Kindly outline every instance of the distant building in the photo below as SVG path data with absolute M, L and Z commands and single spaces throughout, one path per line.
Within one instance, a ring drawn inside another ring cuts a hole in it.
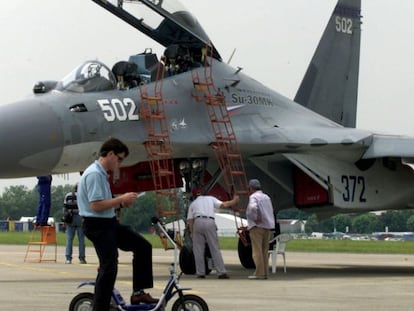
M 286 233 L 305 233 L 305 227 L 306 221 L 302 220 L 294 219 L 278 219 L 278 222 L 280 226 L 281 232 Z

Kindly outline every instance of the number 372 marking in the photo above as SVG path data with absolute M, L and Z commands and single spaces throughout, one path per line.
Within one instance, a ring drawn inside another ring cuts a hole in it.
M 344 190 L 342 195 L 345 202 L 366 202 L 365 192 L 366 182 L 365 184 L 365 179 L 363 176 L 343 175 L 341 177 L 341 181 L 344 187 Z

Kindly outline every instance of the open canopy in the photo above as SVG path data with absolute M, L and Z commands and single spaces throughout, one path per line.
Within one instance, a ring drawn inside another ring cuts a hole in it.
M 177 0 L 92 0 L 131 25 L 146 35 L 150 37 L 165 47 L 172 45 L 180 45 L 189 48 L 202 48 L 208 45 L 213 48 L 213 57 L 221 61 L 221 57 L 212 44 L 209 38 L 194 16 Z

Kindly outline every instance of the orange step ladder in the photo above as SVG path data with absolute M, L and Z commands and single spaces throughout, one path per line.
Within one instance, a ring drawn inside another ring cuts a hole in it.
M 41 226 L 33 228 L 31 235 L 26 251 L 24 262 L 35 262 L 52 261 L 57 262 L 57 246 L 56 231 L 56 227 L 52 226 Z M 46 248 L 49 244 L 51 246 L 55 249 L 48 253 L 46 252 Z M 30 257 L 30 254 L 36 255 Z M 49 257 L 53 255 L 53 259 Z M 46 258 L 46 256 L 50 256 Z

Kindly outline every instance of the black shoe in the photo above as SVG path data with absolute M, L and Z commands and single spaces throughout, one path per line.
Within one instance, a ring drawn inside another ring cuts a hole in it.
M 159 299 L 153 298 L 150 294 L 146 293 L 143 293 L 139 294 L 135 294 L 131 296 L 131 304 L 135 304 L 134 305 L 142 303 L 158 303 Z
M 197 278 L 201 279 L 205 279 L 205 275 L 197 275 Z
M 229 275 L 227 273 L 223 273 L 223 274 L 218 275 L 218 279 L 230 279 Z

